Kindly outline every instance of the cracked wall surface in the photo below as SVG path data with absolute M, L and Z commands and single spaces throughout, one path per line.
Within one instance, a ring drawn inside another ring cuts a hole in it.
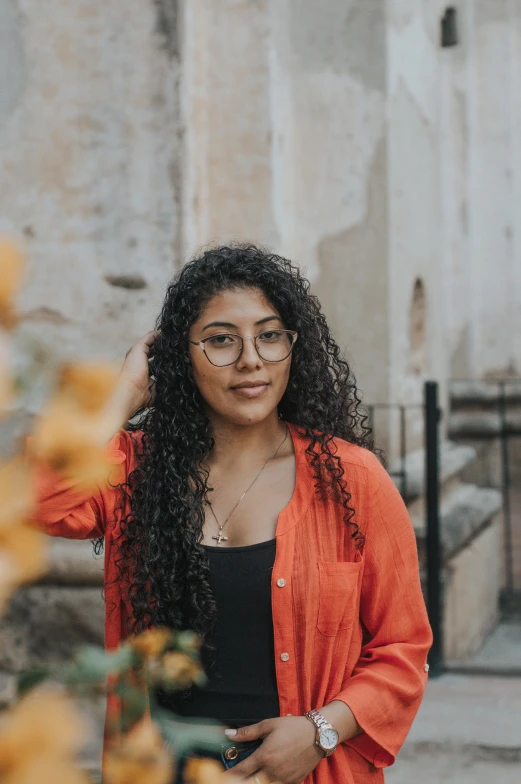
M 131 341 L 152 326 L 166 283 L 177 265 L 203 244 L 236 239 L 265 243 L 301 264 L 321 299 L 339 343 L 348 353 L 368 401 L 417 402 L 425 376 L 485 375 L 521 369 L 521 263 L 521 135 L 521 106 L 517 87 L 521 80 L 521 0 L 456 0 L 460 42 L 449 50 L 440 49 L 440 21 L 447 4 L 444 0 L 229 0 L 78 0 L 73 4 L 60 0 L 0 0 L 0 227 L 22 231 L 30 253 L 28 285 L 23 298 L 23 329 L 41 334 L 65 353 L 108 353 L 120 357 Z M 425 347 L 412 346 L 410 305 L 418 278 L 425 286 Z
M 28 249 L 30 265 L 22 301 L 23 329 L 43 335 L 63 353 L 122 355 L 131 341 L 150 329 L 178 254 L 179 232 L 178 189 L 179 121 L 177 86 L 179 65 L 171 46 L 166 47 L 165 8 L 152 0 L 110 0 L 106 2 L 50 0 L 43 5 L 35 0 L 0 0 L 0 38 L 9 48 L 0 47 L 0 57 L 10 68 L 0 68 L 0 167 L 2 182 L 0 193 L 0 228 L 22 232 Z

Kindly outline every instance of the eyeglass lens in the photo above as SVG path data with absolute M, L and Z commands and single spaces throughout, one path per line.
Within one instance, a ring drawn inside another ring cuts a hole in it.
M 210 362 L 218 367 L 232 364 L 238 360 L 242 352 L 243 339 L 239 336 L 227 333 L 214 336 L 204 341 L 205 351 Z M 270 330 L 255 336 L 255 346 L 260 357 L 265 361 L 274 362 L 282 361 L 290 354 L 293 343 L 293 335 L 287 332 L 278 330 Z

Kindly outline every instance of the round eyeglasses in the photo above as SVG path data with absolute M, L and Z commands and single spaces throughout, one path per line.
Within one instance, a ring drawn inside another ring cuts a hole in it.
M 241 357 L 243 350 L 244 340 L 253 340 L 257 353 L 262 360 L 268 362 L 280 362 L 287 358 L 292 351 L 298 336 L 297 332 L 286 330 L 273 329 L 264 331 L 255 336 L 242 336 L 231 333 L 222 333 L 205 338 L 198 342 L 188 341 L 193 345 L 197 345 L 202 349 L 210 363 L 217 367 L 225 367 L 236 363 Z

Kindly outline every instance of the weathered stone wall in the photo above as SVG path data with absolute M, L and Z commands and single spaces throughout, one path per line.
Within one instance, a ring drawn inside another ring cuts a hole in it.
M 440 21 L 447 4 L 442 0 L 324 0 L 194 0 L 178 4 L 175 0 L 110 0 L 106 3 L 21 0 L 0 0 L 0 171 L 0 226 L 24 233 L 32 262 L 23 301 L 25 330 L 43 335 L 62 352 L 122 354 L 129 342 L 152 326 L 167 280 L 175 267 L 202 244 L 233 238 L 263 242 L 295 259 L 308 272 L 340 343 L 351 358 L 367 401 L 418 401 L 424 379 L 520 370 L 521 267 L 519 263 L 521 196 L 521 142 L 516 131 L 521 110 L 516 90 L 521 72 L 521 5 L 518 0 L 457 0 L 460 43 L 451 49 L 440 48 Z M 420 421 L 409 431 L 415 447 L 421 430 Z
M 387 175 L 385 129 L 386 48 L 383 0 L 328 0 L 320 4 L 307 0 L 257 0 L 197 0 L 186 5 L 182 32 L 184 73 L 182 92 L 187 135 L 183 170 L 184 248 L 190 254 L 199 244 L 235 237 L 268 243 L 301 264 L 314 284 L 340 342 L 353 358 L 364 387 L 371 398 L 386 399 L 389 391 L 386 226 Z
M 0 226 L 23 234 L 28 247 L 30 264 L 22 303 L 24 330 L 42 335 L 61 353 L 122 355 L 133 339 L 151 328 L 167 280 L 179 255 L 179 135 L 178 86 L 179 70 L 173 0 L 109 0 L 105 2 L 53 0 L 0 0 Z
M 180 256 L 180 169 L 179 50 L 175 0 L 45 0 L 0 0 L 0 227 L 22 235 L 28 248 L 29 268 L 21 303 L 22 319 L 16 338 L 35 336 L 57 357 L 107 356 L 121 359 L 133 341 L 152 327 L 168 281 Z M 20 669 L 67 660 L 76 646 L 89 642 L 103 643 L 102 560 L 93 560 L 91 543 L 53 542 L 53 569 L 43 584 L 19 590 L 0 625 L 0 683 Z M 21 413 L 1 425 L 0 444 L 2 455 L 9 451 L 9 443 L 27 424 Z M 35 394 L 24 401 L 32 409 L 39 407 L 41 389 L 35 380 Z
M 460 45 L 442 53 L 442 121 L 440 138 L 443 170 L 444 314 L 451 376 L 461 379 L 521 374 L 521 343 L 519 339 L 521 324 L 521 142 L 518 130 L 521 120 L 521 102 L 519 91 L 521 76 L 521 3 L 517 0 L 459 0 L 453 4 L 459 12 Z

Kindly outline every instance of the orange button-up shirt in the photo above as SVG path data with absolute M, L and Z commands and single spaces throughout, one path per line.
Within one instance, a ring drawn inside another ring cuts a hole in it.
M 277 683 L 281 715 L 298 715 L 338 699 L 348 704 L 364 733 L 341 744 L 333 755 L 322 760 L 304 784 L 365 784 L 384 781 L 382 768 L 392 764 L 407 735 L 422 698 L 427 676 L 426 658 L 432 640 L 421 590 L 415 537 L 407 510 L 389 475 L 371 452 L 339 439 L 335 441 L 357 522 L 366 539 L 362 553 L 354 547 L 352 528 L 344 523 L 344 509 L 331 498 L 319 498 L 315 490 L 313 475 L 305 450 L 308 442 L 290 425 L 296 456 L 296 481 L 292 499 L 279 515 L 276 530 L 276 555 L 272 577 L 272 605 Z M 136 466 L 134 435 L 121 430 L 107 447 L 116 471 L 106 485 L 88 493 L 71 485 L 50 471 L 39 474 L 38 520 L 50 535 L 81 539 L 105 537 L 105 642 L 108 650 L 116 649 L 125 635 L 131 605 L 118 584 L 115 546 L 121 519 L 130 509 L 121 506 L 116 481 L 122 481 Z

